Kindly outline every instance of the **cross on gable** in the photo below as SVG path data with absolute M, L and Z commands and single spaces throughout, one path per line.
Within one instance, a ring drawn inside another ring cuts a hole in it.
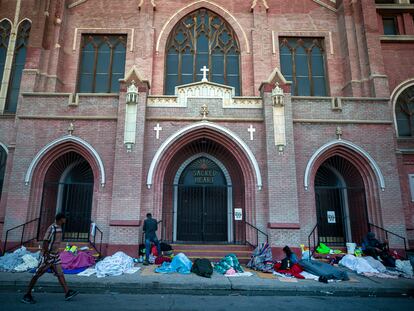
M 203 72 L 203 75 L 202 82 L 206 82 L 208 81 L 207 76 L 207 72 L 209 72 L 209 69 L 205 66 L 204 66 L 199 70 Z

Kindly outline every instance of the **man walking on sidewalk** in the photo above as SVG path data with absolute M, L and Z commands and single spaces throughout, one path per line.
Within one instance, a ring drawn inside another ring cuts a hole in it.
M 161 250 L 159 241 L 157 237 L 156 232 L 158 228 L 158 224 L 156 219 L 152 218 L 152 214 L 148 212 L 147 217 L 147 218 L 144 222 L 143 230 L 145 234 L 145 238 L 146 256 L 144 263 L 144 265 L 148 265 L 149 263 L 149 257 L 151 249 L 151 241 L 155 244 L 157 248 L 158 256 L 161 256 Z
M 62 226 L 66 220 L 64 214 L 58 213 L 55 218 L 55 223 L 50 226 L 47 231 L 43 240 L 42 255 L 37 269 L 29 284 L 27 292 L 24 296 L 21 301 L 27 304 L 33 304 L 36 302 L 31 295 L 32 290 L 40 277 L 50 269 L 58 279 L 65 292 L 65 300 L 69 300 L 78 294 L 78 291 L 69 290 L 65 280 L 59 257 L 59 247 L 62 240 Z

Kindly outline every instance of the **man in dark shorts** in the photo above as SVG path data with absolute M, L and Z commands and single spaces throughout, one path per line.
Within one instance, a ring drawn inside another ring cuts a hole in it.
M 43 240 L 42 255 L 37 269 L 29 284 L 28 290 L 21 301 L 27 304 L 33 304 L 36 302 L 31 295 L 32 290 L 40 277 L 50 269 L 58 279 L 65 292 L 65 300 L 69 300 L 78 294 L 79 292 L 69 289 L 66 283 L 60 262 L 59 253 L 59 247 L 62 240 L 62 226 L 66 220 L 64 214 L 58 213 L 55 218 L 55 223 L 50 226 L 47 231 Z
M 147 218 L 144 222 L 143 230 L 145 234 L 145 238 L 146 256 L 144 263 L 144 265 L 148 265 L 149 263 L 149 257 L 151 249 L 151 241 L 155 244 L 157 248 L 158 256 L 161 256 L 161 250 L 159 241 L 157 237 L 156 232 L 158 228 L 158 224 L 156 219 L 152 218 L 152 214 L 148 212 L 147 217 Z

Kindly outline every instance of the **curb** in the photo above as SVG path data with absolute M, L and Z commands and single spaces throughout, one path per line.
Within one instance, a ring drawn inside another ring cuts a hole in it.
M 278 289 L 274 288 L 264 288 L 260 289 L 226 287 L 222 288 L 215 286 L 180 286 L 169 284 L 164 284 L 158 282 L 131 284 L 123 283 L 93 283 L 72 284 L 72 288 L 78 290 L 82 293 L 93 294 L 113 293 L 134 294 L 142 294 L 145 290 L 145 294 L 168 294 L 191 295 L 204 296 L 209 295 L 226 296 L 230 295 L 251 296 L 326 296 L 349 297 L 396 297 L 403 298 L 414 297 L 414 288 L 410 289 L 406 288 L 358 288 L 340 289 L 331 287 L 324 289 L 320 287 L 312 289 L 305 289 L 297 287 L 283 288 Z M 0 282 L 0 292 L 24 292 L 27 288 L 27 282 Z M 48 282 L 36 286 L 34 291 L 42 293 L 61 293 L 62 289 L 60 285 L 56 283 Z

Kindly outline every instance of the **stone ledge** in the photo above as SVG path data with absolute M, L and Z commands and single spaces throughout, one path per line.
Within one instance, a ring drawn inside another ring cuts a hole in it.
M 140 220 L 111 220 L 109 224 L 111 226 L 115 226 L 132 227 L 137 227 L 141 226 L 142 221 Z
M 271 229 L 299 229 L 301 228 L 299 223 L 270 223 L 269 221 L 268 226 L 268 228 Z

